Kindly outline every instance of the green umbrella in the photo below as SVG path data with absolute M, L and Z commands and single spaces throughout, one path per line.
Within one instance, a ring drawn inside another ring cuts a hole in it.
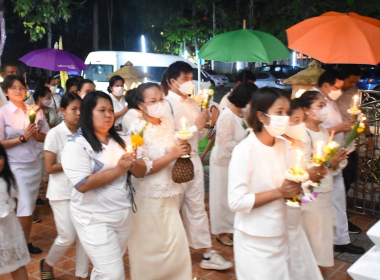
M 290 53 L 285 45 L 281 43 L 278 39 L 268 33 L 247 29 L 240 29 L 242 30 L 233 31 L 217 35 L 206 43 L 199 52 L 199 58 L 201 59 L 214 60 L 226 62 L 268 62 L 290 58 Z

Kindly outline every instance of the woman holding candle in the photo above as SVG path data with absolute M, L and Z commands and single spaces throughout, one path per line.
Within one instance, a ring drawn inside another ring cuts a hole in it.
M 301 207 L 302 213 L 302 219 L 303 225 L 316 259 L 319 266 L 326 267 L 334 266 L 333 242 L 334 228 L 334 214 L 331 194 L 333 185 L 332 171 L 338 167 L 340 162 L 348 157 L 346 150 L 341 149 L 330 162 L 330 168 L 324 178 L 320 180 L 320 185 L 314 188 L 314 192 L 318 193 L 318 197 L 314 202 L 305 204 Z M 305 159 L 309 162 L 311 157 L 323 157 L 324 153 L 324 145 L 329 142 L 329 134 L 327 130 L 319 125 L 328 118 L 329 114 L 325 99 L 321 93 L 317 91 L 307 91 L 298 99 L 300 104 L 303 108 L 305 113 L 305 120 L 307 132 L 303 140 L 305 152 Z M 313 166 L 313 162 L 309 166 Z
M 134 224 L 129 241 L 129 252 L 131 275 L 132 279 L 154 279 L 177 280 L 192 279 L 190 253 L 184 227 L 176 203 L 175 197 L 184 192 L 183 186 L 172 181 L 172 171 L 175 160 L 190 152 L 190 147 L 186 142 L 175 143 L 173 124 L 167 119 L 162 116 L 163 105 L 165 101 L 162 90 L 159 85 L 152 83 L 145 83 L 138 87 L 136 96 L 139 107 L 142 111 L 142 116 L 132 123 L 130 133 L 138 134 L 143 130 L 144 144 L 137 149 L 137 158 L 144 160 L 146 167 L 146 177 L 139 179 L 133 178 L 132 182 L 136 190 L 136 199 L 137 211 L 133 217 Z
M 264 279 L 281 280 L 291 279 L 288 264 L 288 245 L 285 198 L 294 196 L 301 192 L 300 184 L 285 179 L 285 173 L 290 168 L 288 150 L 288 143 L 278 137 L 285 133 L 289 120 L 290 101 L 280 89 L 265 87 L 256 91 L 251 100 L 251 110 L 247 121 L 254 130 L 236 146 L 232 153 L 228 174 L 228 201 L 230 209 L 236 213 L 234 224 L 234 246 L 236 277 L 241 280 L 260 280 Z
M 31 123 L 28 113 L 29 106 L 24 101 L 26 94 L 26 85 L 23 78 L 19 76 L 11 75 L 4 80 L 2 86 L 2 90 L 9 97 L 9 102 L 0 109 L 0 143 L 3 145 L 7 152 L 11 169 L 16 178 L 16 181 L 19 189 L 17 211 L 17 215 L 23 229 L 30 253 L 37 254 L 42 252 L 39 248 L 32 245 L 29 241 L 29 237 L 33 219 L 32 214 L 34 210 L 42 175 L 41 148 L 39 142 L 44 142 L 46 134 L 50 129 L 43 115 L 42 111 L 32 112 L 35 117 L 34 123 Z
M 214 148 L 211 153 L 210 162 L 210 188 L 209 195 L 210 211 L 211 233 L 217 235 L 217 240 L 225 246 L 233 246 L 233 241 L 229 238 L 228 233 L 233 233 L 233 223 L 235 215 L 229 208 L 227 199 L 228 179 L 228 165 L 230 161 L 232 152 L 235 146 L 246 137 L 247 133 L 243 125 L 243 115 L 242 110 L 246 107 L 257 88 L 254 84 L 248 82 L 244 82 L 235 89 L 228 97 L 230 104 L 221 114 L 216 125 L 216 143 Z
M 126 106 L 126 101 L 124 95 L 123 97 L 124 89 L 124 79 L 120 76 L 117 75 L 112 77 L 109 81 L 109 85 L 107 89 L 107 90 L 110 94 L 110 96 L 112 100 L 115 112 L 115 125 L 117 130 L 120 131 L 122 130 L 122 120 L 123 116 L 127 113 L 129 107 Z
M 45 163 L 46 169 L 49 174 L 49 182 L 46 197 L 48 198 L 54 214 L 58 235 L 49 251 L 47 258 L 41 261 L 41 274 L 46 277 L 41 279 L 54 279 L 53 268 L 61 259 L 61 258 L 77 239 L 76 250 L 76 276 L 86 278 L 88 274 L 89 260 L 82 246 L 77 238 L 77 234 L 70 216 L 70 200 L 73 187 L 63 171 L 61 161 L 62 151 L 66 143 L 77 131 L 79 125 L 79 121 L 81 100 L 78 95 L 71 93 L 67 93 L 62 97 L 61 104 L 61 108 L 64 118 L 63 122 L 49 131 L 46 137 L 44 149 L 45 151 Z
M 91 277 L 93 279 L 125 279 L 123 258 L 127 245 L 129 233 L 132 227 L 131 214 L 131 205 L 133 201 L 133 195 L 127 184 L 127 171 L 131 172 L 135 176 L 143 176 L 135 171 L 135 164 L 134 153 L 125 153 L 129 138 L 123 138 L 116 131 L 114 127 L 114 115 L 112 101 L 108 94 L 96 91 L 89 94 L 82 100 L 80 112 L 80 129 L 65 145 L 62 155 L 62 168 L 74 188 L 71 194 L 71 204 L 70 209 L 72 221 L 82 245 L 94 266 Z

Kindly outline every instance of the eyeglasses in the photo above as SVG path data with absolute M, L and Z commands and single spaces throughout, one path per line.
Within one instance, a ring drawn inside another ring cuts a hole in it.
M 24 87 L 18 87 L 12 86 L 10 89 L 10 90 L 15 91 L 24 91 L 27 89 Z
M 152 106 L 157 104 L 158 103 L 164 104 L 165 102 L 165 100 L 163 99 L 155 102 L 144 102 L 143 104 L 147 106 Z

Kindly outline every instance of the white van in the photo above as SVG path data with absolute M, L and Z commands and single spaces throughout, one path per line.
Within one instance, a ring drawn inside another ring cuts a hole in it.
M 159 54 L 134 52 L 112 51 L 98 51 L 89 53 L 84 63 L 90 67 L 88 69 L 83 71 L 83 77 L 94 81 L 97 90 L 106 91 L 108 86 L 109 79 L 106 78 L 107 75 L 123 67 L 126 62 L 130 61 L 134 67 L 138 68 L 143 71 L 152 75 L 154 77 L 146 79 L 147 81 L 159 83 L 166 69 L 173 63 L 177 61 L 184 61 L 191 65 L 193 69 L 195 88 L 195 95 L 197 92 L 198 74 L 198 70 L 196 65 L 190 61 L 179 56 Z M 208 78 L 201 72 L 201 89 L 208 89 L 211 85 Z

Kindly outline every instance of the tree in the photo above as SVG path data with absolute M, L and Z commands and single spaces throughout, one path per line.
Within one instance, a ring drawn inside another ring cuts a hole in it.
M 98 5 L 98 0 L 96 0 L 94 1 L 93 10 L 93 50 L 96 51 L 99 49 L 99 22 Z
M 48 29 L 48 47 L 51 47 L 51 42 L 52 38 L 51 27 L 52 24 L 56 24 L 60 19 L 66 21 L 70 18 L 70 14 L 69 5 L 74 4 L 73 0 L 13 0 L 14 6 L 14 11 L 24 20 L 23 25 L 25 29 L 25 33 L 29 32 L 31 41 L 36 41 L 42 39 L 46 33 L 46 29 Z
M 4 0 L 0 0 L 0 30 L 1 34 L 0 41 L 0 66 L 1 64 L 1 59 L 4 48 L 6 37 L 6 30 L 4 14 Z

